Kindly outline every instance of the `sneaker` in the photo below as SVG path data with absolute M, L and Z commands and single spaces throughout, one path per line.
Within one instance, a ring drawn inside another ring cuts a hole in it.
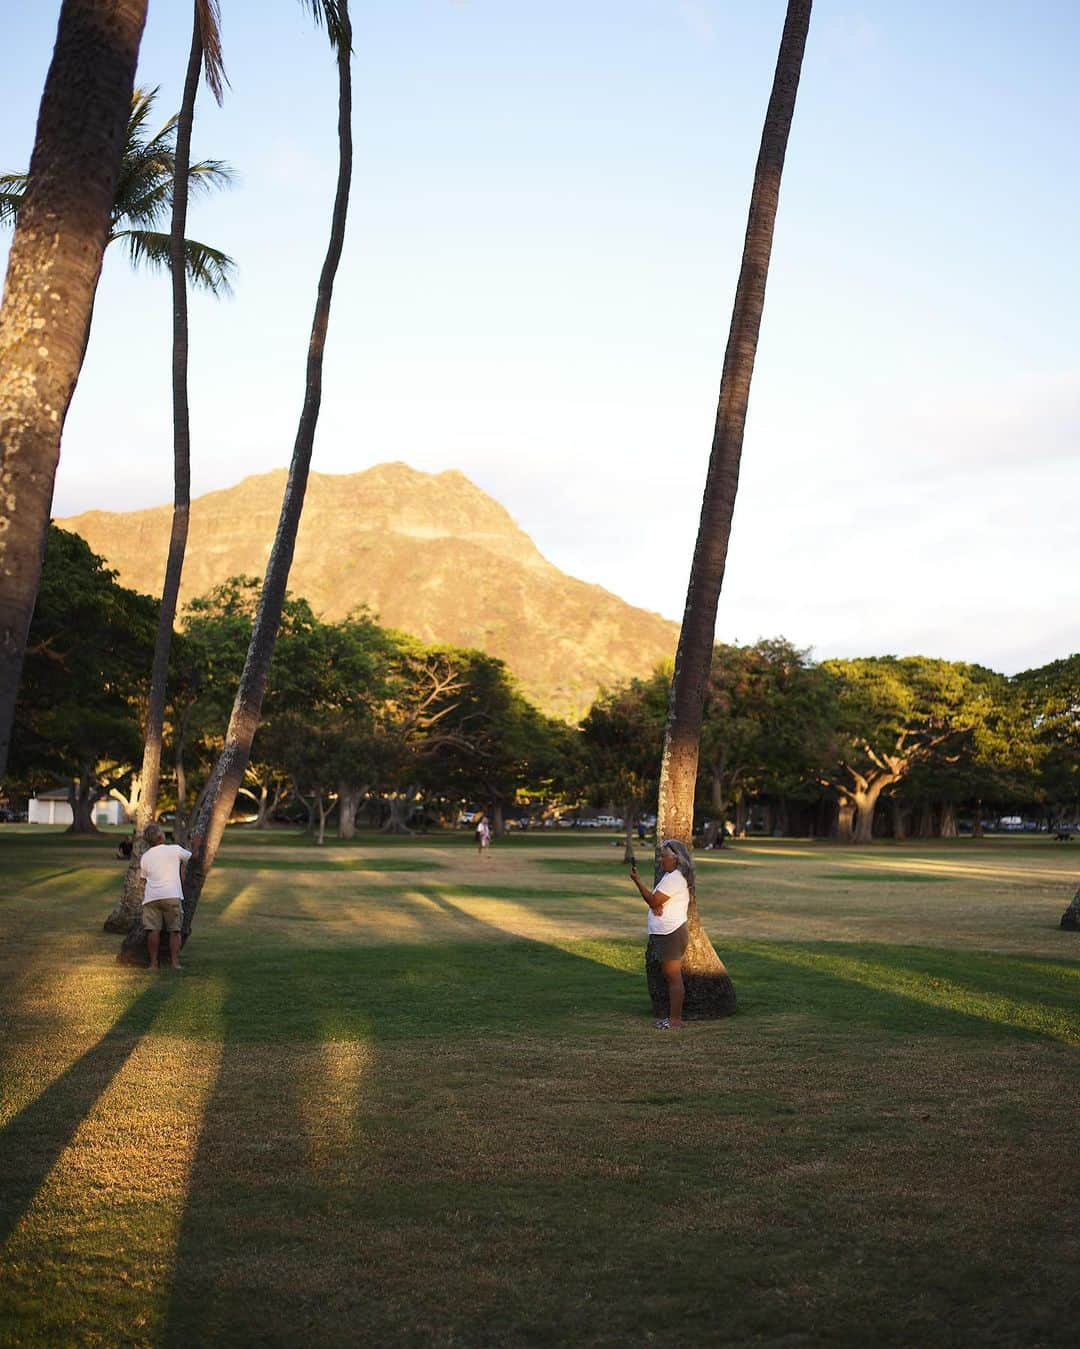
M 665 1019 L 659 1019 L 654 1022 L 654 1029 L 659 1030 L 671 1030 L 672 1028 L 668 1019 L 664 1018 Z

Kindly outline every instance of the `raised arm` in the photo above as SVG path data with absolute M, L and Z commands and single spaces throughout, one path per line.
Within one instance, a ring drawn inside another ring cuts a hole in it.
M 654 913 L 660 914 L 668 896 L 658 890 L 650 889 L 642 882 L 635 863 L 631 865 L 630 877 L 638 889 L 642 898 Z

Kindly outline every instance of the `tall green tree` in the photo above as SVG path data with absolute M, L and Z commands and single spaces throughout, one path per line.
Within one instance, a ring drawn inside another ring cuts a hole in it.
M 457 652 L 460 686 L 454 698 L 454 707 L 446 729 L 452 735 L 436 766 L 440 770 L 444 792 L 452 799 L 480 801 L 490 815 L 493 831 L 498 836 L 504 835 L 506 811 L 520 796 L 557 776 L 564 765 L 565 728 L 545 716 L 526 699 L 503 661 L 479 651 Z
M 17 689 L 42 566 L 64 422 L 81 369 L 93 303 L 107 241 L 147 0 L 62 0 L 54 50 L 43 93 L 25 195 L 11 244 L 0 317 L 0 571 L 0 778 L 6 771 Z
M 1073 655 L 1021 673 L 1014 677 L 1012 685 L 1024 709 L 1026 722 L 1034 739 L 1038 761 L 1039 790 L 1053 815 L 1074 823 L 1080 816 L 1080 654 Z
M 187 868 L 185 887 L 184 937 L 189 935 L 205 879 L 210 870 L 243 779 L 259 719 L 293 557 L 321 403 L 324 353 L 334 284 L 343 247 L 352 171 L 351 88 L 352 31 L 346 0 L 306 0 L 317 22 L 325 24 L 336 59 L 338 78 L 338 128 L 339 166 L 329 243 L 320 276 L 308 350 L 305 394 L 276 535 L 273 543 L 250 644 L 223 747 L 214 768 L 209 789 L 198 814 L 191 837 L 193 856 Z M 136 925 L 124 940 L 124 958 L 140 959 L 144 940 Z
M 722 840 L 723 823 L 733 801 L 736 805 L 737 833 L 741 833 L 748 797 L 766 792 L 781 806 L 781 816 L 788 797 L 817 775 L 830 743 L 830 680 L 809 661 L 809 655 L 782 638 L 762 639 L 751 646 L 715 645 L 703 717 L 700 765 L 703 788 L 708 792 L 710 816 L 708 839 L 714 845 Z
M 725 568 L 749 396 L 761 321 L 781 179 L 812 8 L 811 0 L 789 0 L 756 169 L 742 260 L 720 386 L 719 404 L 696 544 L 675 665 L 661 767 L 658 813 L 658 839 L 674 837 L 691 847 L 702 715 L 711 664 L 717 607 Z M 734 1006 L 730 978 L 700 924 L 695 894 L 690 893 L 690 943 L 683 963 L 687 1013 L 700 1015 L 725 1014 Z
M 93 805 L 132 774 L 137 761 L 139 715 L 146 692 L 146 675 L 155 617 L 154 600 L 117 584 L 113 573 L 79 536 L 51 525 L 19 694 L 10 765 L 22 778 L 43 785 L 64 785 L 73 814 L 71 833 L 94 833 Z
M 875 808 L 884 790 L 894 790 L 917 765 L 928 763 L 935 754 L 942 761 L 956 763 L 964 749 L 964 738 L 987 724 L 995 705 L 988 671 L 966 664 L 923 657 L 886 657 L 823 661 L 822 668 L 837 681 L 837 737 L 833 770 L 822 779 L 839 797 L 841 841 L 871 842 Z

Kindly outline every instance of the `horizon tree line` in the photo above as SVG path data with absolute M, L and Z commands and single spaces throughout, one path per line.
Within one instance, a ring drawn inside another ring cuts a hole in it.
M 816 661 L 780 637 L 744 646 L 715 644 L 704 710 L 695 839 L 704 845 L 723 843 L 725 822 L 739 836 L 753 824 L 785 834 L 814 834 L 862 843 L 876 836 L 953 836 L 963 815 L 977 834 L 984 813 L 1040 810 L 1047 818 L 1074 818 L 1080 801 L 1080 655 L 1010 677 L 976 665 L 917 656 Z M 304 600 L 289 596 L 286 601 L 260 722 L 239 796 L 261 827 L 286 805 L 306 801 L 323 826 L 336 811 L 339 837 L 352 837 L 360 808 L 374 809 L 388 830 L 406 831 L 414 811 L 448 815 L 465 801 L 484 804 L 500 833 L 502 815 L 519 811 L 524 799 L 553 811 L 615 807 L 630 834 L 637 819 L 657 806 L 659 753 L 671 680 L 671 664 L 600 694 L 576 727 L 546 715 L 528 701 L 503 663 L 482 653 L 428 645 L 381 626 L 364 610 L 338 622 L 322 621 Z M 113 794 L 137 817 L 142 796 L 139 737 L 156 616 L 156 602 L 124 587 L 77 534 L 52 526 L 20 705 L 9 790 L 67 784 L 77 831 L 91 828 L 95 794 Z M 260 582 L 239 576 L 189 603 L 175 636 L 164 723 L 169 804 L 182 838 L 202 804 L 257 612 Z M 848 809 L 862 783 L 863 801 Z

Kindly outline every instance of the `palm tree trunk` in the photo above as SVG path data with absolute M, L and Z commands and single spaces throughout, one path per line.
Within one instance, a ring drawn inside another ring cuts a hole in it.
M 5 579 L 0 594 L 0 777 L 6 770 L 16 695 L 40 577 L 63 426 L 81 368 L 86 334 L 106 243 L 148 0 L 63 0 L 55 46 L 42 97 L 25 199 L 19 212 L 10 252 L 0 322 L 0 574 Z
M 172 383 L 174 458 L 174 505 L 167 561 L 153 659 L 145 728 L 144 749 L 141 773 L 142 793 L 136 819 L 136 837 L 120 897 L 103 925 L 106 931 L 125 932 L 139 919 L 144 884 L 139 864 L 145 849 L 143 830 L 156 816 L 160 787 L 162 739 L 169 658 L 188 532 L 190 505 L 190 440 L 187 378 L 188 368 L 188 325 L 185 247 L 191 134 L 204 50 L 198 3 L 194 4 L 193 30 L 182 103 L 177 126 L 171 228 L 171 272 L 173 307 Z
M 738 479 L 747 407 L 761 321 L 781 179 L 813 0 L 789 0 L 754 180 L 742 260 L 723 367 L 716 424 L 671 691 L 661 767 L 658 838 L 673 837 L 692 847 L 693 812 L 703 706 L 710 672 L 718 601 L 723 579 Z M 690 905 L 690 945 L 684 963 L 688 1013 L 708 1015 L 728 1006 L 730 981 L 698 920 L 696 897 Z
M 212 866 L 245 772 L 258 723 L 283 606 L 309 472 L 313 443 L 321 404 L 323 360 L 334 282 L 343 246 L 352 168 L 351 109 L 351 28 L 346 0 L 339 0 L 340 31 L 336 42 L 339 83 L 339 172 L 328 248 L 321 273 L 308 351 L 306 389 L 277 531 L 268 563 L 252 633 L 223 748 L 213 768 L 206 796 L 196 815 L 191 833 L 192 857 L 186 868 L 183 939 L 189 936 L 203 886 Z M 120 959 L 140 959 L 141 934 L 136 931 L 125 938 Z

